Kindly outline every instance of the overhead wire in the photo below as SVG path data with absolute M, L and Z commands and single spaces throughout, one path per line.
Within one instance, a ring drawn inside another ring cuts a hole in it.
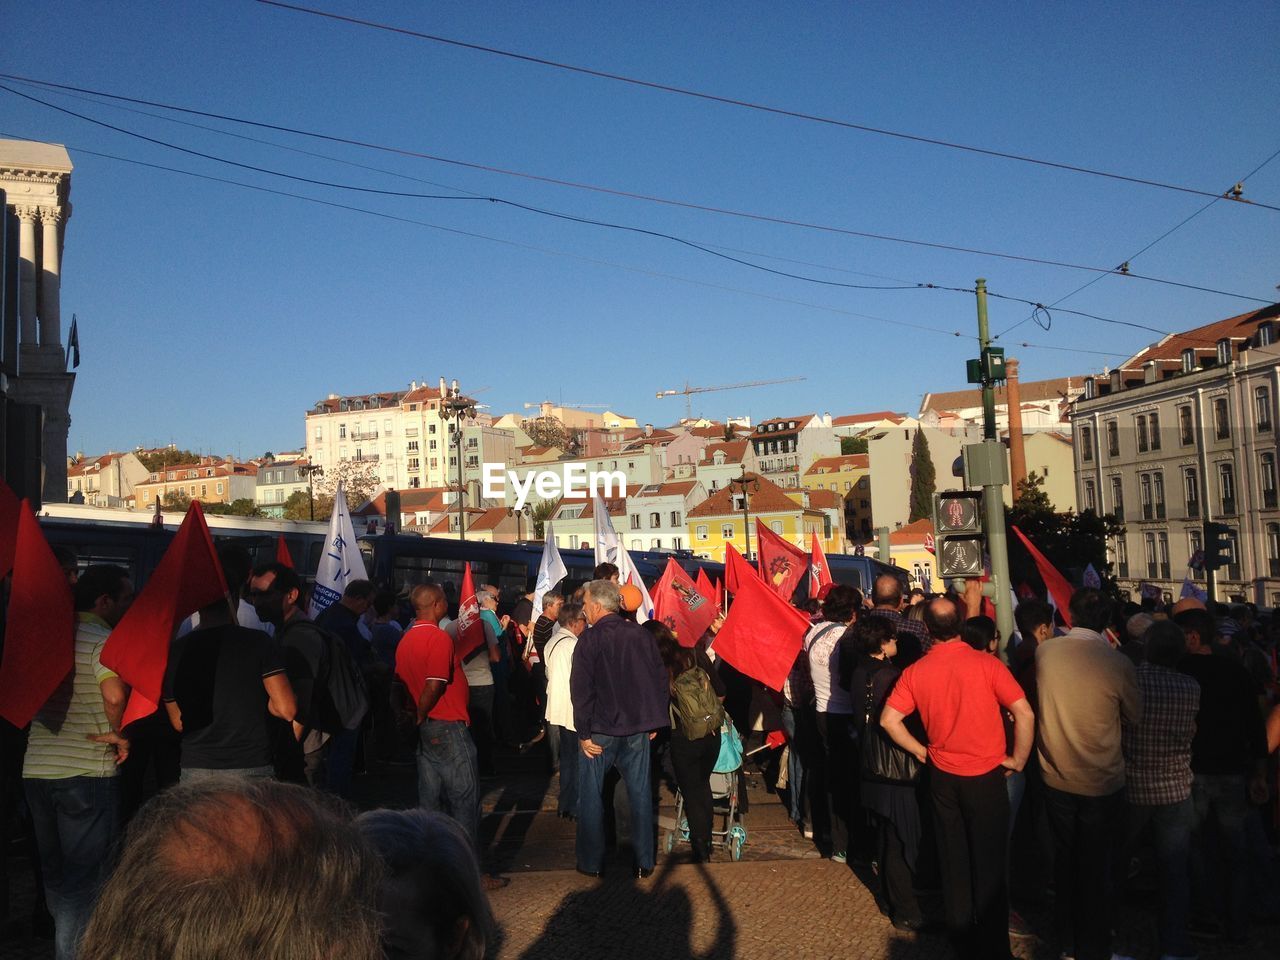
M 17 78 L 18 82 L 88 93 L 277 131 L 451 164 L 568 187 L 756 221 L 876 240 L 1104 274 L 1120 274 L 1119 270 L 1049 259 L 895 236 L 742 211 L 548 177 L 345 138 L 235 117 L 48 82 Z M 1266 304 L 1269 300 L 1184 282 L 1127 272 L 1123 274 L 1129 278 Z M 0 88 L 12 94 L 102 126 L 161 145 L 168 145 L 163 141 L 139 135 L 0 84 Z M 363 192 L 427 199 L 478 199 L 479 195 L 472 197 L 442 196 L 356 187 L 348 187 Z M 333 186 L 342 190 L 345 185 L 282 174 L 233 161 L 225 161 L 237 166 L 318 185 Z M 181 151 L 216 160 L 210 155 L 177 147 Z M 495 197 L 484 197 L 495 202 L 509 202 Z M 14 79 L 11 75 L 0 74 L 0 79 Z
M 759 103 L 629 76 L 455 39 L 274 0 L 256 0 L 260 4 L 311 16 L 406 36 L 413 38 L 516 60 L 659 91 L 810 122 L 976 154 L 1155 188 L 1215 198 L 1219 195 L 1204 190 L 1071 164 L 914 134 Z M 1280 211 L 1280 206 L 1229 196 L 1223 198 L 1262 209 Z

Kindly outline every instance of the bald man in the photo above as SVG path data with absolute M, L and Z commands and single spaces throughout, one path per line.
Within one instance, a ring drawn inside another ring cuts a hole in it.
M 438 625 L 448 610 L 443 590 L 433 585 L 416 585 L 409 596 L 416 618 L 400 640 L 396 652 L 396 676 L 405 684 L 415 708 L 419 734 L 417 757 L 419 806 L 448 814 L 462 825 L 478 852 L 478 826 L 477 755 L 474 742 L 467 729 L 469 690 L 463 667 L 452 639 Z

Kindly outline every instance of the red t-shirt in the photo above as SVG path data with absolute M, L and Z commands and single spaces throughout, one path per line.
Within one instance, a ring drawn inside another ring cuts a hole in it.
M 923 657 L 903 672 L 885 703 L 907 716 L 918 710 L 929 741 L 929 757 L 938 769 L 959 776 L 976 776 L 988 773 L 1006 759 L 1006 739 L 1000 710 L 1026 698 L 1025 693 L 998 657 L 974 649 L 959 639 L 944 643 L 935 643 Z
M 468 706 L 469 688 L 454 643 L 447 633 L 434 624 L 415 621 L 403 635 L 396 649 L 396 675 L 405 685 L 415 703 L 419 702 L 426 680 L 443 680 L 446 684 L 446 690 L 428 714 L 429 719 L 469 722 Z

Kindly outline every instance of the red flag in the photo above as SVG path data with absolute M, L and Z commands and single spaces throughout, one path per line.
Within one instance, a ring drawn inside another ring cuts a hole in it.
M 715 589 L 710 579 L 703 568 L 699 567 L 695 583 L 698 592 L 705 598 L 714 602 L 716 596 Z
M 758 573 L 741 555 L 731 543 L 726 545 L 725 564 L 725 580 L 724 584 L 728 591 L 736 596 L 740 589 L 742 581 L 746 579 L 758 580 Z
M 13 569 L 16 541 L 20 520 L 20 505 L 17 497 L 10 487 L 0 477 L 0 578 L 4 577 Z
M 1074 590 L 1069 582 L 1030 541 L 1016 525 L 1011 525 L 1013 530 L 1030 554 L 1042 579 L 1067 627 L 1071 627 L 1069 608 L 1070 600 Z
M 762 578 L 782 599 L 789 601 L 797 588 L 807 569 L 809 559 L 799 548 L 788 542 L 770 529 L 757 518 L 756 523 L 758 567 Z
M 707 630 L 718 613 L 712 602 L 698 591 L 692 579 L 670 556 L 663 574 L 651 594 L 654 603 L 655 617 L 674 632 L 679 643 L 685 647 L 693 647 Z
M 278 537 L 276 547 L 276 562 L 280 563 L 292 569 L 294 565 L 290 551 L 282 533 Z
M 0 663 L 0 715 L 19 729 L 27 725 L 74 667 L 75 612 L 73 598 L 66 576 L 48 544 L 28 503 L 23 500 L 17 511 L 12 559 L 13 570 L 3 653 Z
M 810 597 L 817 597 L 822 587 L 833 582 L 832 576 L 820 543 L 815 531 L 811 535 L 812 540 L 809 570 L 810 576 Z
M 803 639 L 811 624 L 807 616 L 781 598 L 757 577 L 744 577 L 739 580 L 739 592 L 735 594 L 734 602 L 713 644 L 715 654 L 743 673 L 756 679 L 775 691 L 780 690 L 803 645 Z
M 481 617 L 470 565 L 468 561 L 464 568 L 464 573 L 460 593 L 460 602 L 457 622 L 456 645 L 459 655 L 464 658 L 486 642 L 484 623 Z
M 103 649 L 101 661 L 133 688 L 124 718 L 124 725 L 154 712 L 158 705 L 171 641 L 182 620 L 226 595 L 227 587 L 199 501 L 192 501 L 181 526 L 147 583 L 110 635 Z
M 780 730 L 772 730 L 766 735 L 765 745 L 770 748 L 775 749 L 784 746 L 788 741 L 784 731 Z
M 718 611 L 723 612 L 725 608 L 724 599 L 725 593 L 723 580 L 718 578 L 715 582 L 715 592 L 714 599 L 715 605 Z

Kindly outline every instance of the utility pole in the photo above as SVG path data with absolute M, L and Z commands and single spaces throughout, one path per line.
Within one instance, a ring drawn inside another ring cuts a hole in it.
M 985 278 L 980 278 L 975 281 L 980 355 L 979 365 L 984 413 L 984 439 L 982 444 L 969 446 L 964 449 L 965 485 L 981 484 L 983 495 L 984 532 L 991 565 L 991 577 L 982 592 L 994 603 L 999 636 L 998 653 L 1002 661 L 1008 662 L 1008 644 L 1014 630 L 1003 493 L 1008 477 L 1006 452 L 997 435 L 994 388 L 997 381 L 1005 379 L 1003 349 L 990 346 Z
M 749 493 L 758 491 L 760 487 L 758 478 L 753 475 L 748 475 L 744 466 L 741 475 L 736 478 L 731 478 L 727 481 L 731 489 L 740 488 L 742 492 L 743 500 L 742 510 L 744 519 L 744 559 L 750 560 L 750 536 L 749 525 L 750 521 L 749 510 Z

